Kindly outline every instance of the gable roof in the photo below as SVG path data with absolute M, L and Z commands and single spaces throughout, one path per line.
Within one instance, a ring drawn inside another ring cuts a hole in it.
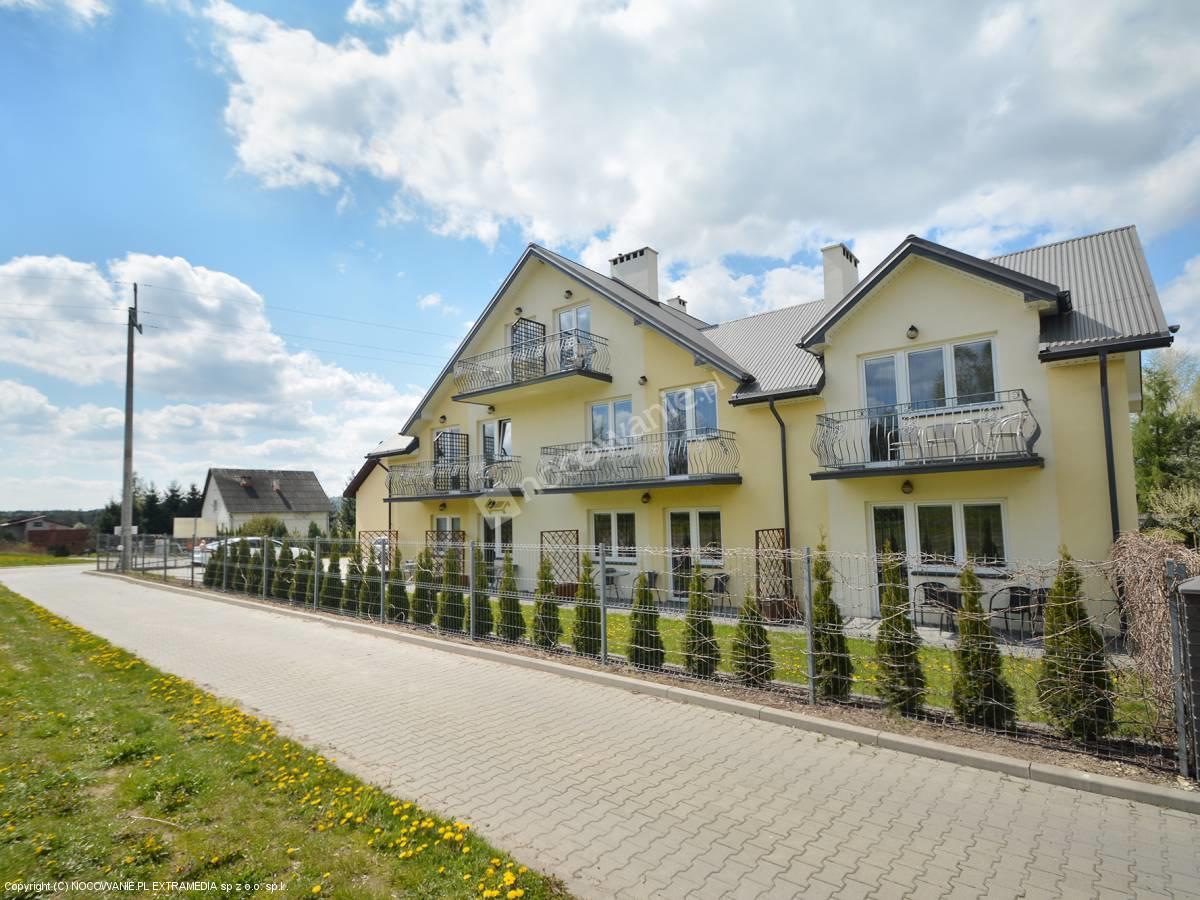
M 829 330 L 849 312 L 902 263 L 911 256 L 918 256 L 962 270 L 1021 292 L 1027 302 L 1055 302 L 1061 310 L 1069 308 L 1070 297 L 1056 285 L 1044 280 L 953 249 L 910 234 L 870 273 L 843 297 L 832 305 L 827 313 L 805 332 L 799 343 L 802 348 L 825 343 Z
M 991 262 L 1056 284 L 1071 293 L 1072 309 L 1057 315 L 1045 317 L 1041 320 L 1039 358 L 1046 360 L 1092 355 L 1102 350 L 1134 350 L 1168 346 L 1173 342 L 1135 226 L 1127 226 L 992 258 Z
M 206 501 L 210 484 L 215 484 L 228 511 L 232 513 L 271 514 L 329 512 L 330 503 L 314 472 L 306 470 L 271 470 L 214 468 L 208 470 L 204 491 Z M 248 479 L 248 485 L 243 487 L 243 479 Z M 273 489 L 276 482 L 280 485 L 278 490 Z
M 599 294 L 667 337 L 740 382 L 748 381 L 753 377 L 741 364 L 705 337 L 701 320 L 670 307 L 617 280 L 601 274 L 539 245 L 531 242 L 511 270 L 400 430 L 400 436 L 405 436 L 419 417 L 426 404 L 450 372 L 464 349 L 476 335 L 525 264 L 532 259 L 538 259 Z
M 818 393 L 823 383 L 823 366 L 819 356 L 796 346 L 796 336 L 812 326 L 830 307 L 824 300 L 817 300 L 753 315 L 712 326 L 704 331 L 707 338 L 743 363 L 755 376 L 754 380 L 742 385 L 730 399 L 733 404 L 742 404 L 769 399 Z

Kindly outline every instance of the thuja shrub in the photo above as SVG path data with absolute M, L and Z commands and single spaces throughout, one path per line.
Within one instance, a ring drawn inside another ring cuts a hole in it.
M 548 557 L 543 556 L 539 567 L 534 607 L 533 642 L 536 646 L 546 649 L 557 649 L 562 633 L 562 628 L 559 613 L 559 606 L 552 575 L 551 563 Z
M 631 664 L 640 668 L 657 669 L 662 667 L 665 657 L 665 651 L 662 637 L 659 627 L 659 615 L 656 602 L 647 576 L 645 572 L 638 574 L 634 588 L 634 598 L 631 616 L 631 634 L 628 659 Z
M 768 683 L 774 678 L 774 667 L 768 633 L 756 599 L 748 588 L 739 612 L 739 617 L 732 649 L 732 663 L 735 674 L 743 683 L 753 686 L 760 686 Z
M 245 541 L 239 541 L 233 545 L 230 564 L 231 576 L 229 580 L 229 585 L 232 590 L 239 592 L 247 592 L 246 582 L 249 557 L 249 550 Z
M 340 608 L 342 612 L 351 615 L 357 615 L 359 608 L 359 593 L 363 574 L 361 546 L 355 540 L 351 545 L 348 561 L 347 569 L 340 601 Z
M 216 549 L 210 552 L 203 571 L 202 580 L 202 586 L 210 588 L 220 586 L 220 569 L 223 558 L 223 546 L 218 546 Z
M 375 616 L 379 614 L 382 600 L 382 589 L 381 573 L 372 554 L 367 565 L 360 586 L 358 601 L 359 611 L 368 616 Z
M 812 573 L 813 594 L 812 605 L 812 624 L 815 689 L 818 697 L 831 700 L 843 700 L 849 697 L 852 683 L 852 663 L 840 610 L 832 596 L 832 567 L 823 540 L 813 558 Z
M 462 560 L 458 548 L 450 547 L 445 554 L 443 570 L 443 589 L 441 593 L 437 616 L 437 626 L 441 631 L 459 632 L 463 630 L 465 614 L 464 600 L 462 586 Z
M 715 672 L 720 659 L 720 650 L 714 631 L 709 598 L 704 588 L 703 577 L 698 567 L 692 574 L 688 591 L 688 605 L 685 619 L 684 652 L 685 669 L 688 674 L 699 677 L 711 677 Z
M 292 577 L 293 565 L 293 558 L 290 545 L 286 538 L 282 542 L 273 572 L 270 590 L 270 595 L 276 599 L 285 600 L 289 599 L 289 594 Z
M 1001 655 L 981 603 L 982 586 L 972 567 L 968 565 L 959 575 L 962 604 L 958 616 L 959 639 L 955 654 L 955 672 L 952 687 L 952 706 L 958 719 L 967 724 L 999 730 L 1009 730 L 1015 725 L 1015 699 L 1013 690 L 1003 677 Z
M 314 557 L 306 553 L 296 559 L 292 571 L 292 579 L 290 584 L 288 598 L 294 603 L 307 603 L 311 598 L 311 573 L 315 561 Z
M 1082 741 L 1098 740 L 1111 732 L 1115 726 L 1114 685 L 1105 656 L 1103 638 L 1088 620 L 1081 598 L 1081 574 L 1064 547 L 1060 552 L 1058 572 L 1047 597 L 1044 618 L 1044 653 L 1038 687 L 1039 700 L 1055 725 L 1065 736 Z
M 599 656 L 601 648 L 601 614 L 596 589 L 593 580 L 594 574 L 592 561 L 590 555 L 585 553 L 582 558 L 582 570 L 576 592 L 576 604 L 572 639 L 573 647 L 577 653 L 590 656 Z
M 488 567 L 481 548 L 476 545 L 473 556 L 473 581 L 475 588 L 472 598 L 470 613 L 472 635 L 476 637 L 487 637 L 492 635 L 495 625 L 490 598 Z
M 391 621 L 407 621 L 409 614 L 409 597 L 404 575 L 402 554 L 398 545 L 394 551 L 392 562 L 389 573 L 387 592 L 387 618 Z
M 908 598 L 898 556 L 892 553 L 889 546 L 885 551 L 883 566 L 883 592 L 880 603 L 881 620 L 876 643 L 876 655 L 879 666 L 878 692 L 886 710 L 911 716 L 919 711 L 924 701 L 926 686 L 918 655 L 920 639 L 908 614 Z
M 527 628 L 521 603 L 518 595 L 513 562 L 511 552 L 505 552 L 503 560 L 502 574 L 498 589 L 499 621 L 497 627 L 497 633 L 500 638 L 510 641 L 519 641 L 525 637 Z
M 340 606 L 343 587 L 341 576 L 341 555 L 335 542 L 331 548 L 326 569 L 321 578 L 319 601 L 321 606 L 325 608 L 335 608 Z
M 261 551 L 248 551 L 244 570 L 245 576 L 245 592 L 256 596 L 260 591 L 263 575 L 263 556 Z
M 412 619 L 415 624 L 428 626 L 433 622 L 436 608 L 436 590 L 433 558 L 428 546 L 418 554 L 415 575 L 415 582 L 412 611 Z

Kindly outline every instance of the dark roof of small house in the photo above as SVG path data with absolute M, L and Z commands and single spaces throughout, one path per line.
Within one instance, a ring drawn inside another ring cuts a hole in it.
M 331 503 L 313 471 L 305 470 L 274 470 L 215 468 L 208 471 L 205 486 L 206 497 L 211 483 L 216 483 L 225 506 L 232 513 L 270 514 L 328 512 Z
M 1041 319 L 1040 356 L 1044 359 L 1093 354 L 1102 349 L 1143 349 L 1169 345 L 1172 340 L 1135 226 L 1127 226 L 999 256 L 990 262 L 1054 284 L 1071 293 L 1070 309 Z

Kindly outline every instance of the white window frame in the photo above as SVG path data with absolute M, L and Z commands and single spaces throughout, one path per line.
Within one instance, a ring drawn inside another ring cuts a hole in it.
M 599 509 L 590 511 L 588 520 L 591 533 L 591 542 L 593 546 L 598 546 L 599 542 L 596 534 L 595 523 L 596 516 L 608 516 L 610 521 L 610 532 L 614 543 L 606 546 L 607 551 L 606 561 L 618 564 L 635 564 L 637 560 L 637 517 L 635 511 L 630 509 Z M 618 515 L 628 515 L 633 517 L 634 525 L 634 544 L 630 547 L 621 546 L 616 544 L 618 537 L 617 519 Z
M 946 398 L 957 397 L 957 375 L 954 363 L 954 349 L 962 345 L 986 342 L 991 344 L 993 392 L 999 394 L 1001 387 L 996 337 L 993 333 L 969 337 L 959 338 L 950 341 L 861 356 L 859 364 L 860 394 L 863 407 L 867 407 L 866 366 L 869 361 L 891 358 L 895 360 L 896 393 L 898 405 L 912 402 L 909 372 L 909 358 L 911 354 L 941 349 L 943 356 L 943 369 L 948 389 L 953 385 L 953 392 Z M 969 404 L 952 404 L 966 406 L 992 405 L 988 400 Z
M 582 302 L 558 308 L 554 312 L 554 319 L 555 331 L 559 333 L 563 333 L 563 329 L 560 321 L 562 314 L 569 312 L 574 312 L 576 324 L 572 330 L 579 331 L 583 331 L 588 334 L 593 334 L 591 318 L 591 302 Z M 588 329 L 580 329 L 578 326 L 578 310 L 587 308 L 588 312 L 589 325 Z
M 964 508 L 970 506 L 998 506 L 1000 510 L 1001 534 L 1006 558 L 990 565 L 976 565 L 976 571 L 983 573 L 996 573 L 1003 572 L 1012 553 L 1010 542 L 1011 535 L 1006 501 L 1001 498 L 979 498 L 869 503 L 866 520 L 869 544 L 875 557 L 882 553 L 882 548 L 875 546 L 874 512 L 875 508 L 893 508 L 902 507 L 904 511 L 905 539 L 910 568 L 923 574 L 954 575 L 966 564 L 966 541 Z M 921 559 L 919 526 L 917 509 L 921 507 L 951 507 L 954 548 L 953 564 L 927 562 Z
M 439 534 L 444 534 L 462 530 L 462 517 L 459 515 L 445 514 L 437 514 L 432 517 L 433 531 Z M 448 526 L 452 526 L 456 520 L 458 524 L 457 527 L 451 527 L 444 529 L 439 524 L 444 521 Z
M 585 408 L 586 422 L 585 426 L 588 442 L 602 446 L 624 446 L 630 444 L 633 438 L 633 408 L 631 396 L 621 396 L 587 403 Z M 596 439 L 592 433 L 593 417 L 592 412 L 595 407 L 607 407 L 610 435 L 602 440 Z M 615 431 L 616 422 L 615 405 L 624 402 L 628 402 L 630 406 L 630 433 L 624 436 L 618 436 Z
M 712 426 L 715 430 L 720 430 L 720 401 L 719 386 L 715 381 L 707 380 L 706 381 L 664 389 L 660 393 L 660 401 L 663 411 L 663 430 L 667 429 L 666 416 L 666 399 L 668 395 L 685 391 L 689 393 L 689 399 L 685 411 L 685 430 L 689 435 L 697 430 L 695 408 L 696 410 L 695 393 L 698 389 L 711 388 L 713 393 L 714 401 L 713 409 L 716 420 Z
M 690 535 L 692 552 L 697 553 L 702 568 L 723 567 L 725 562 L 724 551 L 724 520 L 722 510 L 718 507 L 692 507 L 668 509 L 665 514 L 666 535 L 669 553 L 673 553 L 674 549 L 670 545 L 670 532 L 671 514 L 676 513 L 689 513 Z M 707 555 L 703 554 L 699 539 L 699 513 L 714 513 L 718 514 L 721 530 L 721 547 L 718 555 Z
M 479 423 L 478 454 L 483 457 L 486 445 L 485 436 L 485 431 L 488 426 L 495 426 L 496 432 L 495 451 L 493 455 L 493 459 L 510 458 L 515 454 L 504 451 L 501 436 L 501 423 L 508 423 L 507 428 L 511 444 L 513 432 L 513 420 L 508 417 L 497 417 L 499 418 L 484 420 Z
M 479 517 L 479 540 L 482 551 L 488 548 L 484 536 L 484 531 L 487 521 L 490 520 L 495 533 L 495 542 L 492 548 L 496 559 L 502 559 L 505 551 L 502 535 L 502 522 L 506 519 L 510 522 L 510 526 L 513 533 L 513 541 L 506 547 L 510 552 L 515 541 L 515 526 L 512 526 L 514 516 L 495 513 L 482 513 Z

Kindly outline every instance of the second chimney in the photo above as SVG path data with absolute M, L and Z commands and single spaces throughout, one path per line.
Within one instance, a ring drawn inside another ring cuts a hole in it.
M 655 300 L 659 299 L 657 251 L 648 246 L 637 250 L 620 254 L 610 260 L 610 276 Z
M 822 248 L 822 254 L 824 285 L 824 299 L 828 302 L 840 301 L 859 281 L 858 268 L 859 261 L 844 243 L 838 243 Z

